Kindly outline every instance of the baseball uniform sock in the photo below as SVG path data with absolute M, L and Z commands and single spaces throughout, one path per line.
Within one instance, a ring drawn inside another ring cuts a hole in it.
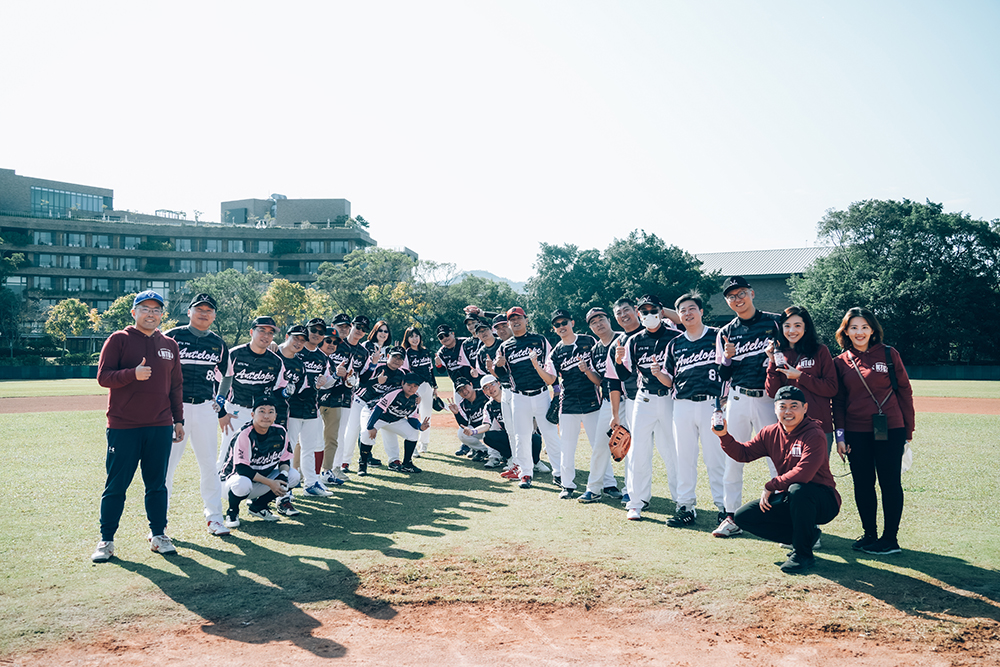
M 403 464 L 406 465 L 412 464 L 412 457 L 416 447 L 416 441 L 410 440 L 404 440 L 404 455 Z
M 248 509 L 255 511 L 258 511 L 269 506 L 270 502 L 276 498 L 276 494 L 272 491 L 268 491 L 254 500 L 253 500 Z
M 228 494 L 229 506 L 229 510 L 238 514 L 240 504 L 246 498 L 237 496 L 230 490 Z

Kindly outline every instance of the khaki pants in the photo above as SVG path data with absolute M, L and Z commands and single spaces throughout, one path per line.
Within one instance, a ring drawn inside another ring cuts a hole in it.
M 323 459 L 322 470 L 329 470 L 333 468 L 336 455 L 338 448 L 338 436 L 340 427 L 341 415 L 344 408 L 334 407 L 320 407 L 319 409 L 324 425 L 323 431 L 324 437 L 324 455 Z

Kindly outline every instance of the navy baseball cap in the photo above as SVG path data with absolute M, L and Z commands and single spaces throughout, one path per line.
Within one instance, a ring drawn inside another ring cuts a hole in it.
M 144 301 L 149 300 L 156 300 L 162 307 L 164 304 L 164 300 L 162 296 L 153 290 L 147 290 L 137 294 L 134 299 L 133 304 L 133 308 L 134 308 Z
M 214 310 L 217 310 L 217 306 L 216 302 L 212 296 L 206 293 L 202 293 L 195 296 L 192 300 L 189 306 L 189 309 L 203 304 L 208 305 Z
M 724 296 L 732 289 L 741 288 L 747 288 L 752 289 L 752 287 L 744 277 L 740 276 L 732 276 L 726 280 L 722 288 L 722 292 Z
M 269 326 L 273 328 L 276 333 L 278 331 L 278 327 L 275 321 L 272 317 L 268 316 L 261 316 L 254 319 L 251 324 L 251 329 L 256 328 L 260 326 Z
M 567 310 L 563 309 L 556 309 L 552 314 L 550 321 L 553 323 L 557 320 L 564 318 L 568 320 L 573 320 L 573 318 Z
M 497 315 L 493 318 L 492 322 L 494 326 L 500 323 L 507 323 L 507 315 L 502 313 Z
M 262 406 L 268 405 L 276 408 L 276 402 L 272 394 L 267 393 L 258 396 L 254 398 L 252 406 L 252 411 Z
M 412 373 L 406 373 L 402 379 L 402 383 L 407 384 L 411 384 L 420 385 L 423 381 L 420 375 L 410 372 Z
M 779 388 L 776 393 L 774 398 L 774 402 L 777 402 L 781 400 L 791 400 L 798 401 L 802 403 L 807 403 L 805 396 L 801 389 L 795 386 L 787 385 Z
M 598 307 L 594 307 L 589 310 L 586 315 L 586 322 L 589 324 L 593 318 L 600 316 L 604 316 L 610 319 L 610 317 L 606 311 L 602 308 Z
M 459 378 L 454 381 L 454 387 L 456 392 L 461 388 L 465 386 L 472 386 L 472 382 L 466 378 Z
M 309 320 L 305 327 L 322 326 L 325 330 L 326 326 L 326 322 L 321 318 L 314 318 Z
M 305 327 L 301 325 L 292 325 L 287 331 L 286 335 L 291 336 L 299 336 L 308 339 L 308 333 Z

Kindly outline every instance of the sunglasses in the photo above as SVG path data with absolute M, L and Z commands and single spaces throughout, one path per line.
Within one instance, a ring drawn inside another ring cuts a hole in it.
M 328 344 L 327 345 L 334 343 L 334 339 L 330 337 L 326 337 L 324 340 L 324 344 Z
M 321 334 L 325 333 L 325 327 L 312 327 L 307 330 L 311 333 L 314 333 Z
M 447 338 L 451 335 L 450 331 L 449 333 L 441 333 L 437 335 L 438 340 L 443 340 Z
M 568 320 L 560 320 L 555 322 L 554 321 L 553 326 L 556 328 L 561 328 L 567 326 L 568 326 L 569 322 Z

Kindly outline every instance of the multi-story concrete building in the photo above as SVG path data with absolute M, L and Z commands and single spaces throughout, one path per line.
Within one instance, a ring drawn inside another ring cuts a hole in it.
M 177 304 L 186 297 L 186 281 L 232 268 L 242 272 L 252 268 L 304 284 L 312 283 L 321 262 L 341 262 L 347 253 L 376 244 L 366 230 L 350 223 L 350 202 L 346 200 L 246 200 L 223 203 L 223 212 L 242 211 L 242 216 L 229 215 L 232 221 L 220 223 L 187 220 L 182 212 L 160 211 L 160 215 L 145 215 L 113 210 L 113 190 L 19 176 L 12 170 L 0 170 L 0 253 L 23 252 L 28 262 L 5 281 L 7 287 L 28 299 L 37 299 L 41 310 L 73 296 L 102 312 L 120 295 L 153 288 Z M 334 215 L 320 218 L 323 211 Z

